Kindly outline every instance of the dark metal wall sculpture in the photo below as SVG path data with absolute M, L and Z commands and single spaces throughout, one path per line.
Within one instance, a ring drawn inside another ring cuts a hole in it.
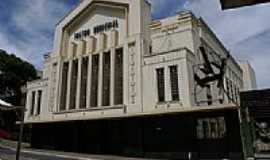
M 194 97 L 195 95 L 195 102 L 199 105 L 206 102 L 210 105 L 212 104 L 213 98 L 212 100 L 211 88 L 215 86 L 218 88 L 220 97 L 223 97 L 223 98 L 222 98 L 218 100 L 222 103 L 224 101 L 224 97 L 225 96 L 220 96 L 226 92 L 224 88 L 224 77 L 226 70 L 227 66 L 227 62 L 229 58 L 229 55 L 226 55 L 226 57 L 221 57 L 210 60 L 209 55 L 214 53 L 207 52 L 205 48 L 202 45 L 200 48 L 199 46 L 200 53 L 203 60 L 203 63 L 195 65 L 193 68 L 194 72 L 195 88 Z M 207 100 L 200 99 L 198 94 L 199 94 L 205 89 L 206 89 L 207 95 Z

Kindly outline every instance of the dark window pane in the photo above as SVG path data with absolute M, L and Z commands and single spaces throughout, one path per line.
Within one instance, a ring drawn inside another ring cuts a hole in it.
M 160 68 L 156 70 L 157 76 L 157 80 L 158 96 L 158 101 L 160 102 L 164 102 L 165 100 L 165 88 L 164 73 L 164 68 Z
M 115 84 L 114 89 L 115 87 L 114 94 L 115 97 L 114 100 L 115 105 L 123 104 L 123 48 L 121 48 L 116 50 L 115 59 L 115 79 L 114 86 Z
M 67 80 L 68 74 L 69 64 L 70 63 L 66 62 L 63 64 L 62 75 L 62 79 L 61 94 L 60 107 L 60 111 L 66 110 L 66 106 L 67 90 Z
M 32 99 L 31 106 L 30 115 L 33 115 L 34 113 L 35 99 L 36 94 L 34 90 L 32 93 L 32 97 L 31 101 Z
M 42 92 L 40 89 L 38 92 L 38 97 L 37 110 L 37 115 L 39 115 L 40 114 L 41 106 Z
M 104 53 L 103 58 L 103 83 L 102 87 L 103 85 L 102 92 L 103 92 L 102 95 L 102 105 L 105 106 L 109 106 L 110 104 L 110 68 L 111 70 L 110 63 L 110 52 L 106 52 L 108 53 Z
M 80 96 L 80 108 L 86 108 L 86 101 L 87 85 L 88 69 L 88 57 L 84 57 L 82 60 L 81 67 L 81 81 Z
M 98 99 L 98 80 L 99 64 L 99 55 L 93 55 L 92 60 L 92 66 L 91 83 L 91 94 L 90 103 L 91 107 L 97 107 Z
M 175 101 L 179 101 L 179 94 L 178 79 L 178 73 L 177 66 L 170 66 L 170 76 L 171 86 L 171 90 L 172 100 Z
M 70 100 L 69 109 L 71 109 L 71 110 L 76 108 L 76 100 L 77 86 L 78 70 L 78 60 L 73 60 L 72 71 L 71 76 L 70 91 Z

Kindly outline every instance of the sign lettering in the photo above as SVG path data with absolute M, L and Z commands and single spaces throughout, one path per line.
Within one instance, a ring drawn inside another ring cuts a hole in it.
M 93 34 L 95 35 L 99 33 L 105 32 L 115 28 L 119 28 L 118 22 L 119 21 L 115 20 L 111 22 L 107 22 L 104 24 L 98 25 L 93 28 Z M 87 29 L 82 31 L 81 31 L 74 34 L 74 38 L 75 40 L 79 40 L 89 36 L 91 35 L 91 29 Z

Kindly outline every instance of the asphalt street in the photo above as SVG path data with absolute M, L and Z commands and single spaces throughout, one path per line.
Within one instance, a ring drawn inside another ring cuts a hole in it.
M 49 155 L 40 155 L 32 153 L 21 153 L 21 157 L 20 160 L 77 160 L 79 159 L 62 158 L 57 156 Z M 16 152 L 13 150 L 5 148 L 0 147 L 0 160 L 15 160 L 15 158 Z

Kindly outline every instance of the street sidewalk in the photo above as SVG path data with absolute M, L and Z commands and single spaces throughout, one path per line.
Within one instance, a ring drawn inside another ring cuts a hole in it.
M 132 158 L 116 156 L 104 155 L 99 155 L 85 154 L 66 152 L 55 151 L 49 150 L 44 150 L 28 148 L 31 146 L 29 144 L 25 143 L 23 143 L 21 152 L 26 153 L 37 155 L 50 156 L 55 156 L 61 158 L 66 158 L 80 160 L 145 160 L 147 159 L 139 158 Z M 0 139 L 0 147 L 9 149 L 15 151 L 16 151 L 16 148 L 17 142 L 13 141 L 6 140 Z

